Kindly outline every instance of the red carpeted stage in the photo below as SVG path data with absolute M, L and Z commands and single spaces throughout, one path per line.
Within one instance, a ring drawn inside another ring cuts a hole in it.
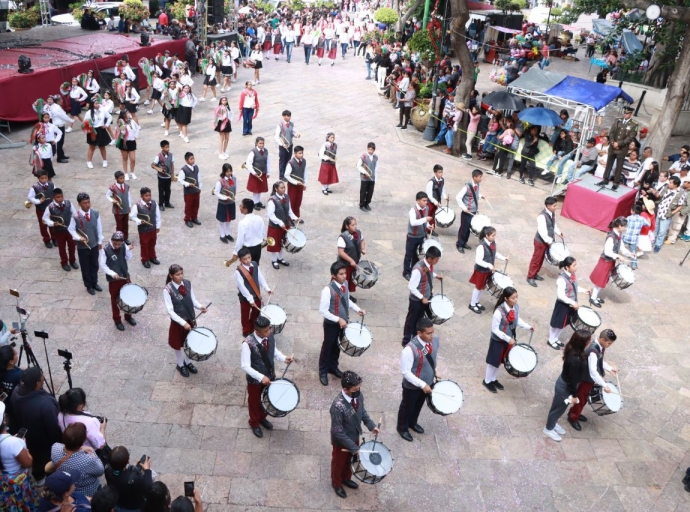
M 143 47 L 139 44 L 139 34 L 126 35 L 101 31 L 67 39 L 47 41 L 37 45 L 0 50 L 0 89 L 3 99 L 0 103 L 0 119 L 15 121 L 36 121 L 36 115 L 31 106 L 36 99 L 45 97 L 50 94 L 57 94 L 62 83 L 92 69 L 98 78 L 98 70 L 114 67 L 123 54 L 129 55 L 130 64 L 134 67 L 142 57 L 151 58 L 167 50 L 184 60 L 184 50 L 185 40 L 172 40 L 168 38 L 157 40 L 151 40 L 151 46 Z M 31 59 L 34 74 L 18 74 L 17 62 L 20 55 L 25 55 Z M 145 78 L 140 71 L 139 84 L 146 84 Z M 89 57 L 94 54 L 101 54 L 102 58 L 94 59 Z M 104 55 L 107 50 L 115 51 L 114 55 Z

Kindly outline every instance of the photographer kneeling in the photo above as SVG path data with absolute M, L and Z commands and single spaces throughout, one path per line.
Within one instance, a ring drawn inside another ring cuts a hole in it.
M 86 428 L 86 435 L 87 437 L 85 445 L 99 451 L 105 448 L 106 442 L 105 436 L 107 421 L 105 418 L 100 418 L 85 411 L 86 403 L 86 395 L 82 388 L 74 388 L 69 390 L 60 396 L 58 401 L 60 412 L 58 415 L 58 422 L 61 430 L 64 432 L 67 427 L 75 423 L 82 423 Z
M 105 475 L 107 484 L 117 489 L 119 494 L 118 507 L 118 512 L 139 512 L 144 503 L 145 496 L 151 490 L 153 483 L 153 473 L 150 467 L 150 458 L 146 456 L 135 466 L 128 465 L 130 454 L 125 446 L 117 446 L 112 451 L 110 458 L 110 464 L 106 470 Z

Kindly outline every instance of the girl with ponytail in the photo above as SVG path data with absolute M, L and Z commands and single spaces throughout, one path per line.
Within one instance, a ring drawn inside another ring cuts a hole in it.
M 486 308 L 479 303 L 482 291 L 486 288 L 486 285 L 495 270 L 494 265 L 495 259 L 508 262 L 508 258 L 497 252 L 495 240 L 496 238 L 496 229 L 490 226 L 486 226 L 480 232 L 478 236 L 482 243 L 477 247 L 476 251 L 474 271 L 470 278 L 469 282 L 475 285 L 469 307 L 470 310 L 477 314 L 481 314 Z
M 611 273 L 620 257 L 619 253 L 634 260 L 636 256 L 626 249 L 622 243 L 622 237 L 626 230 L 628 220 L 624 217 L 618 217 L 609 224 L 603 251 L 594 269 L 590 275 L 590 281 L 594 284 L 589 302 L 595 307 L 600 308 L 604 302 L 599 296 L 600 291 L 605 288 L 608 283 Z

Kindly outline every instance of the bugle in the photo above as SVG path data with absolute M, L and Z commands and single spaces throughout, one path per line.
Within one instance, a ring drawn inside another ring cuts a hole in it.
M 227 195 L 229 198 L 229 200 L 234 202 L 235 200 L 235 195 L 232 191 L 228 191 L 228 193 L 223 195 Z M 213 196 L 217 195 L 215 193 L 215 188 L 210 192 L 212 192 L 211 195 Z M 222 188 L 221 191 L 222 193 Z
M 177 182 L 178 180 L 178 176 L 177 174 L 173 174 L 172 179 L 171 177 L 172 181 L 173 182 Z
M 328 150 L 324 150 L 324 156 L 334 163 L 336 163 L 337 159 L 335 153 L 332 152 Z
M 373 174 L 372 172 L 364 162 L 362 162 L 362 165 L 365 170 L 365 174 L 370 178 L 368 179 L 373 179 Z
M 150 226 L 154 226 L 153 225 L 150 221 L 150 216 L 145 214 L 139 213 L 137 215 L 137 219 L 141 221 L 144 224 L 146 224 Z M 130 220 L 134 220 L 132 219 L 130 218 Z
M 113 194 L 110 199 L 110 201 L 120 209 L 122 209 L 122 204 L 120 199 L 117 195 Z
M 33 204 L 30 200 L 26 200 L 24 203 L 25 208 L 30 209 L 33 205 Z M 42 198 L 45 198 L 45 195 L 42 193 L 40 193 L 35 196 L 37 200 L 40 199 L 39 196 L 42 196 Z
M 281 143 L 286 150 L 289 150 L 290 145 L 286 138 L 282 134 L 279 134 L 279 135 Z
M 82 237 L 82 240 L 78 241 L 82 243 L 83 243 L 87 246 L 89 246 L 89 239 L 87 235 L 81 230 L 77 228 L 75 228 L 76 231 L 78 235 Z
M 53 215 L 49 216 L 52 221 L 53 221 L 54 225 L 53 227 L 57 227 L 64 228 L 66 227 L 61 216 Z
M 274 247 L 275 243 L 275 239 L 272 237 L 268 237 L 262 241 L 261 246 L 262 249 L 268 246 Z M 224 266 L 228 267 L 238 260 L 239 256 L 238 255 L 234 255 L 230 260 L 225 260 L 224 262 Z
M 292 184 L 297 185 L 306 186 L 304 180 L 297 176 L 291 173 L 290 173 L 288 174 L 287 175 L 287 181 Z M 290 180 L 294 180 L 294 182 L 292 181 Z
M 259 169 L 252 165 L 253 170 L 257 173 L 259 179 L 260 178 L 261 178 L 263 174 L 263 171 L 259 170 Z M 241 166 L 241 169 L 247 169 L 246 162 L 243 162 Z
M 198 188 L 197 184 L 198 184 L 197 180 L 196 180 L 193 178 L 186 176 L 185 175 L 184 181 L 194 188 Z

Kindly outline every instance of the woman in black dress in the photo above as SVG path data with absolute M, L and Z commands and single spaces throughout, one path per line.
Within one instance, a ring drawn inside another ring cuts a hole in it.
M 229 158 L 226 152 L 229 141 L 229 135 L 232 130 L 231 127 L 231 121 L 233 114 L 229 106 L 228 101 L 226 96 L 221 97 L 217 106 L 214 110 L 214 130 L 219 133 L 219 158 L 225 160 Z

